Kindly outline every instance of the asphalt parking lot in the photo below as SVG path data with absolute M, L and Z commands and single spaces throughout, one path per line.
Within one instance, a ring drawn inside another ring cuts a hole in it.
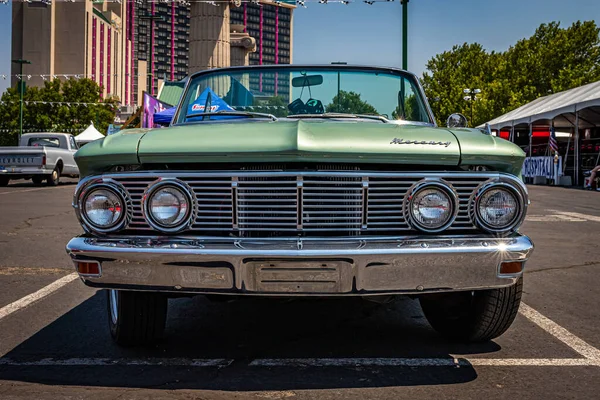
M 383 306 L 359 300 L 330 300 L 213 302 L 203 297 L 170 299 L 167 338 L 155 347 L 143 349 L 121 349 L 110 341 L 105 314 L 105 292 L 85 287 L 72 273 L 72 266 L 63 249 L 67 241 L 81 231 L 70 205 L 76 181 L 65 180 L 57 187 L 33 187 L 29 182 L 0 188 L 0 398 L 138 398 L 267 399 L 290 398 L 325 399 L 405 398 L 418 399 L 443 398 L 598 398 L 600 383 L 600 193 L 550 187 L 530 187 L 532 203 L 523 231 L 535 241 L 536 249 L 525 274 L 525 291 L 518 319 L 507 333 L 491 343 L 475 345 L 454 344 L 441 338 L 428 326 L 417 301 L 404 298 Z

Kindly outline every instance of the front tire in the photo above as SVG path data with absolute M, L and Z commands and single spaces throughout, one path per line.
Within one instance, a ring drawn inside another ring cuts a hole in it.
M 111 335 L 114 341 L 121 346 L 135 346 L 150 345 L 161 339 L 164 332 L 166 322 L 168 298 L 161 293 L 112 290 L 107 290 L 108 322 Z
M 475 291 L 425 295 L 419 299 L 424 313 L 431 326 L 440 334 L 452 340 L 464 342 L 482 342 L 491 340 L 500 336 L 510 327 L 517 314 L 521 300 L 523 281 L 522 277 L 513 285 L 505 288 Z

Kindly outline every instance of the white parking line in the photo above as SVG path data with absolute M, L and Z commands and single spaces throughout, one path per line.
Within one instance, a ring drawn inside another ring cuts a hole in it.
M 50 294 L 78 278 L 78 273 L 72 273 L 55 281 L 39 290 L 1 308 L 0 309 L 0 320 L 17 311 L 24 308 Z
M 174 366 L 197 367 L 223 367 L 227 366 L 233 362 L 233 360 L 221 359 L 195 359 L 173 358 L 125 359 L 95 358 L 80 358 L 58 359 L 48 358 L 35 361 L 19 361 L 8 358 L 0 358 L 0 366 L 58 366 L 62 367 L 81 366 Z
M 290 368 L 323 367 L 359 368 L 364 367 L 458 367 L 481 366 L 503 366 L 507 367 L 522 366 L 540 367 L 545 366 L 561 366 L 565 367 L 578 366 L 599 366 L 595 362 L 584 358 L 550 359 L 500 359 L 478 358 L 289 358 L 287 359 L 257 359 L 250 362 L 248 367 L 286 367 Z M 0 358 L 0 366 L 55 367 L 89 367 L 120 366 L 133 367 L 137 366 L 176 367 L 214 367 L 221 368 L 226 367 L 233 363 L 234 359 L 194 359 L 172 358 L 126 359 L 92 358 L 77 358 L 59 359 L 49 358 L 33 361 L 22 361 L 9 358 Z
M 47 190 L 57 189 L 64 188 L 71 188 L 74 190 L 75 187 L 71 185 L 64 185 L 66 186 L 50 187 L 43 188 L 27 189 L 11 191 L 6 191 L 0 192 L 0 195 L 4 195 L 8 194 L 17 193 L 30 192 L 34 191 Z
M 544 330 L 587 359 L 600 366 L 600 351 L 564 328 L 524 303 L 521 303 L 519 311 L 524 316 Z
M 584 219 L 590 221 L 596 222 L 600 222 L 600 217 L 598 216 L 592 215 L 573 212 L 569 212 L 554 210 L 549 210 L 551 211 L 559 215 L 560 215 L 572 218 L 577 218 Z

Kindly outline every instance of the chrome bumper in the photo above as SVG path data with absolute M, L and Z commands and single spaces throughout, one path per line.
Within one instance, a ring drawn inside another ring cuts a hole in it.
M 277 295 L 357 295 L 471 290 L 504 287 L 515 283 L 520 274 L 502 275 L 499 271 L 500 263 L 508 261 L 527 261 L 534 247 L 528 237 L 515 234 L 504 238 L 480 236 L 455 236 L 433 237 L 318 239 L 244 239 L 222 238 L 146 237 L 122 237 L 96 238 L 81 236 L 72 239 L 65 248 L 74 261 L 98 261 L 102 267 L 99 275 L 80 275 L 85 284 L 94 287 L 175 292 Z
M 14 175 L 15 177 L 16 180 L 18 176 L 25 176 L 50 175 L 53 171 L 53 169 L 49 169 L 40 167 L 13 167 L 7 168 L 3 167 L 5 168 L 0 168 L 0 175 Z

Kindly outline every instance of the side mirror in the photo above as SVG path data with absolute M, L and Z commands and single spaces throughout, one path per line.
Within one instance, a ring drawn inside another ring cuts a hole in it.
M 468 126 L 468 122 L 466 117 L 463 115 L 459 113 L 452 113 L 448 118 L 446 122 L 447 127 L 450 128 L 464 128 Z

